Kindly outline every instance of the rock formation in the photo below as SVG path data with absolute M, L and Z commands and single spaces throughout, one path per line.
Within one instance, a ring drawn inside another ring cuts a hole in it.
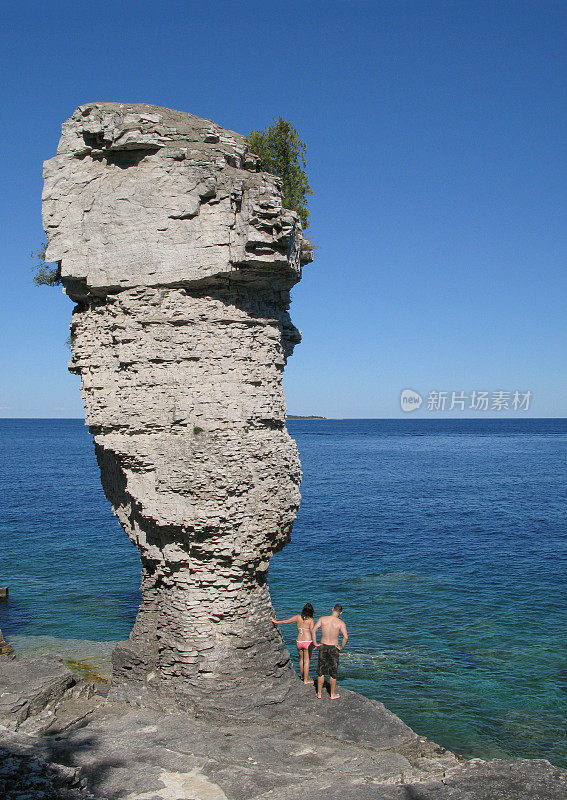
M 300 466 L 296 446 L 285 429 L 285 406 L 281 380 L 286 360 L 301 337 L 289 318 L 289 292 L 312 257 L 297 214 L 282 208 L 280 179 L 261 172 L 243 137 L 190 114 L 142 104 L 95 103 L 82 106 L 64 124 L 57 154 L 44 165 L 43 219 L 48 241 L 47 260 L 59 262 L 64 290 L 76 303 L 71 324 L 71 371 L 80 375 L 86 420 L 93 437 L 104 491 L 128 536 L 139 549 L 142 565 L 142 602 L 130 640 L 114 651 L 114 693 L 164 699 L 189 708 L 238 708 L 279 699 L 289 690 L 292 674 L 281 636 L 269 620 L 271 606 L 266 577 L 270 556 L 288 541 L 299 503 Z

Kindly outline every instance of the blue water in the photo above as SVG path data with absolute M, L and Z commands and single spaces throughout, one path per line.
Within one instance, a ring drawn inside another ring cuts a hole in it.
M 342 602 L 351 640 L 341 658 L 339 682 L 382 701 L 420 733 L 467 756 L 542 757 L 567 766 L 567 659 L 565 648 L 567 593 L 567 529 L 565 518 L 567 420 L 404 420 L 289 421 L 288 428 L 298 443 L 303 467 L 302 502 L 291 544 L 273 558 L 270 570 L 271 594 L 278 616 L 294 614 L 308 600 L 323 614 L 337 601 Z M 10 585 L 10 600 L 0 607 L 0 627 L 6 635 L 112 640 L 127 637 L 139 602 L 139 559 L 104 500 L 91 439 L 81 420 L 0 420 L 2 510 L 0 584 Z M 292 626 L 281 628 L 294 658 Z

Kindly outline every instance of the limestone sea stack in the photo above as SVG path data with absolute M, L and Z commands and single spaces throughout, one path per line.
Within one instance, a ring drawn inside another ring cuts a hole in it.
M 80 375 L 87 424 L 92 433 L 104 491 L 126 533 L 139 550 L 142 567 L 142 603 L 129 641 L 118 646 L 113 657 L 113 694 L 202 711 L 240 709 L 281 699 L 289 690 L 294 676 L 281 636 L 269 620 L 271 605 L 266 579 L 270 556 L 288 541 L 299 503 L 300 465 L 296 446 L 285 428 L 285 402 L 281 383 L 284 366 L 301 336 L 289 318 L 290 290 L 313 255 L 297 214 L 282 207 L 280 178 L 261 172 L 243 137 L 190 114 L 144 104 L 92 103 L 81 106 L 63 125 L 57 155 L 44 164 L 43 220 L 48 242 L 46 260 L 59 263 L 64 290 L 75 303 L 71 325 L 71 371 Z

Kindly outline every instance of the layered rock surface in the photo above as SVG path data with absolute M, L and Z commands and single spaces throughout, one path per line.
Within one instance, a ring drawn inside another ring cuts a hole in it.
M 246 707 L 283 698 L 293 677 L 283 640 L 271 623 L 266 575 L 270 556 L 288 541 L 299 502 L 300 466 L 296 446 L 285 429 L 285 403 L 281 383 L 283 368 L 300 336 L 289 318 L 289 291 L 312 256 L 296 213 L 282 208 L 280 179 L 258 171 L 258 162 L 242 137 L 189 114 L 141 104 L 96 103 L 81 106 L 65 124 L 56 156 L 44 164 L 43 218 L 48 241 L 47 260 L 59 262 L 64 289 L 76 303 L 71 326 L 72 357 L 69 368 L 80 376 L 87 423 L 92 432 L 104 490 L 128 536 L 139 549 L 142 565 L 142 603 L 130 640 L 114 652 L 114 684 L 116 694 L 174 697 L 182 708 Z

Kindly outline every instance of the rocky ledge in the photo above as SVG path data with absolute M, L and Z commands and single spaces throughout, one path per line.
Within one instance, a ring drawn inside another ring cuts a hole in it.
M 7 800 L 50 800 L 54 798 L 112 800 L 293 800 L 306 796 L 318 800 L 563 800 L 567 789 L 567 773 L 544 760 L 467 761 L 417 735 L 381 704 L 343 689 L 340 701 L 317 700 L 313 689 L 295 680 L 295 690 L 281 703 L 220 717 L 178 711 L 164 712 L 106 698 L 107 686 L 87 681 L 52 656 L 36 659 L 0 658 L 0 795 Z

